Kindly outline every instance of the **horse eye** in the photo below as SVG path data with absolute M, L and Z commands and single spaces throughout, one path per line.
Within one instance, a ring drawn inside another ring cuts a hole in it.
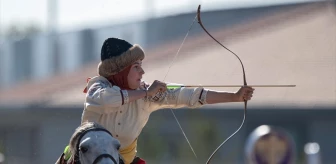
M 88 148 L 83 146 L 81 146 L 79 150 L 83 153 L 86 153 L 88 150 Z
M 121 149 L 120 148 L 120 145 L 117 145 L 117 150 Z

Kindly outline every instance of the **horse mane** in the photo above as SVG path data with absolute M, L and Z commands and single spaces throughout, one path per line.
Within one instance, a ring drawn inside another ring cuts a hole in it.
M 76 145 L 80 137 L 86 130 L 94 128 L 99 128 L 106 129 L 103 126 L 95 122 L 88 122 L 87 121 L 83 122 L 79 127 L 78 126 L 70 139 L 70 141 L 69 145 L 70 151 L 72 155 L 70 156 L 73 158 L 77 152 L 78 150 L 76 149 Z

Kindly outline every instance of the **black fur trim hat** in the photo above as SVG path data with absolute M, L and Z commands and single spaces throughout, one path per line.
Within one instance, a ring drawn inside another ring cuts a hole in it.
M 98 74 L 102 76 L 107 78 L 112 75 L 114 75 L 120 72 L 124 69 L 132 64 L 139 59 L 142 60 L 146 57 L 143 50 L 139 45 L 135 44 L 133 45 L 126 41 L 118 38 L 109 38 L 104 41 L 104 42 L 102 46 L 101 53 L 101 60 L 98 66 Z

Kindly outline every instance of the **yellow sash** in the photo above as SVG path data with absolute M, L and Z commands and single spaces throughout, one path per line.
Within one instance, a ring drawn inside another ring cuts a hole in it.
M 123 149 L 120 149 L 119 152 L 123 159 L 125 164 L 130 164 L 134 159 L 136 155 L 137 139 L 135 141 L 128 146 Z

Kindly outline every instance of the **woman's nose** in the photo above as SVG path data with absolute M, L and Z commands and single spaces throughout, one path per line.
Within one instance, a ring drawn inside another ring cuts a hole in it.
M 145 74 L 145 72 L 143 68 L 142 67 L 140 73 L 143 74 Z

